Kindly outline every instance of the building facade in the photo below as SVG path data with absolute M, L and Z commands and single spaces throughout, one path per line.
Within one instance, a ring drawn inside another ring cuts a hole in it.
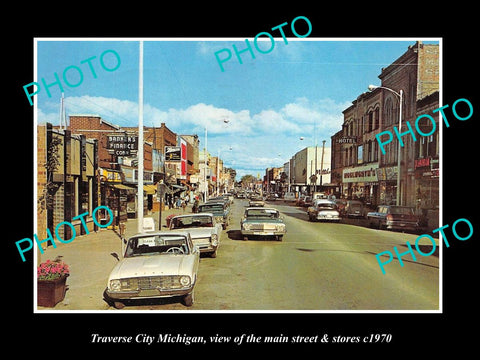
M 98 160 L 97 141 L 93 139 L 88 139 L 83 135 L 74 135 L 69 130 L 57 129 L 49 123 L 37 126 L 37 215 L 38 226 L 36 234 L 43 240 L 47 237 L 47 228 L 53 235 L 57 224 L 64 222 L 70 222 L 74 227 L 77 235 L 85 234 L 85 230 L 80 219 L 71 220 L 77 216 L 86 212 L 90 214 L 85 219 L 88 230 L 96 230 L 96 226 L 91 216 L 94 209 L 99 205 L 98 198 L 98 184 L 97 180 Z M 65 225 L 58 227 L 58 235 L 63 239 L 71 239 L 73 235 L 70 226 Z
M 438 128 L 438 113 L 433 114 L 432 110 L 438 108 L 439 72 L 439 50 L 438 45 L 415 42 L 406 52 L 390 65 L 382 69 L 380 76 L 381 84 L 372 91 L 360 94 L 343 113 L 344 121 L 341 130 L 332 136 L 332 162 L 333 182 L 339 190 L 338 195 L 351 199 L 360 199 L 373 207 L 379 204 L 396 204 L 405 205 L 415 207 L 419 213 L 439 208 L 438 194 L 439 130 L 427 137 L 421 136 L 415 129 L 415 121 L 419 115 L 428 114 L 434 117 Z M 387 131 L 393 134 L 392 141 L 384 145 L 385 154 L 381 151 L 376 135 Z M 429 133 L 433 126 L 430 120 L 418 123 L 424 133 Z M 407 121 L 411 126 L 415 138 L 408 132 Z M 402 120 L 400 128 L 400 105 L 402 108 Z M 400 104 L 400 92 L 402 93 L 402 103 Z

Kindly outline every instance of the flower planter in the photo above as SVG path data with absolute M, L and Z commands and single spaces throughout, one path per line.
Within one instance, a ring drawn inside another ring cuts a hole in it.
M 53 280 L 37 280 L 37 305 L 45 307 L 53 307 L 59 302 L 63 300 L 65 295 L 66 289 L 66 280 L 69 274 L 66 274 L 57 279 Z

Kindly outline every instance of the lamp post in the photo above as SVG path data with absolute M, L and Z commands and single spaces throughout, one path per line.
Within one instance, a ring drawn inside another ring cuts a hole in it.
M 369 85 L 368 88 L 369 91 L 372 91 L 378 88 L 384 89 L 389 91 L 399 97 L 399 120 L 398 129 L 401 134 L 402 123 L 402 119 L 403 97 L 403 90 L 400 89 L 398 92 L 390 88 L 381 86 Z M 400 169 L 401 163 L 401 149 L 400 142 L 398 142 L 398 147 L 397 176 L 397 180 L 396 201 L 396 205 L 400 205 L 400 189 L 401 173 Z

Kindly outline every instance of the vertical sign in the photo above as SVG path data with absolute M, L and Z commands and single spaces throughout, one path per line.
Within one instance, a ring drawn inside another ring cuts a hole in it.
M 179 137 L 179 141 L 181 149 L 181 164 L 180 175 L 180 179 L 186 179 L 187 171 L 187 144 L 185 140 L 181 137 Z

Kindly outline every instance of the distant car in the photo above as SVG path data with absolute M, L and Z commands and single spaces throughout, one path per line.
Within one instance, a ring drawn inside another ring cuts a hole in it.
M 371 227 L 376 227 L 380 229 L 397 230 L 406 230 L 415 232 L 419 229 L 418 218 L 414 215 L 414 207 L 390 205 L 379 205 L 375 212 L 370 212 L 367 214 L 367 218 Z
M 336 205 L 334 201 L 327 199 L 317 199 L 313 202 L 312 206 L 308 207 L 307 212 L 308 217 L 310 221 L 320 220 L 327 221 L 333 221 L 337 222 L 340 221 L 340 215 Z
M 199 264 L 199 250 L 193 243 L 189 233 L 157 232 L 150 232 L 135 235 L 128 240 L 123 258 L 116 265 L 112 270 L 108 278 L 107 287 L 104 292 L 105 300 L 117 308 L 123 308 L 125 301 L 133 299 L 160 298 L 180 296 L 185 306 L 192 306 L 194 302 L 194 288 L 196 283 Z
M 260 195 L 254 195 L 256 196 L 252 196 L 249 201 L 249 206 L 252 207 L 262 207 L 266 204 L 265 203 L 263 199 Z
M 278 210 L 273 208 L 268 208 L 250 207 L 245 209 L 244 216 L 240 223 L 242 236 L 244 240 L 248 240 L 252 236 L 268 236 L 275 237 L 276 240 L 281 241 L 286 231 L 286 226 Z
M 193 214 L 181 215 L 172 218 L 169 225 L 169 230 L 179 232 L 188 232 L 190 235 L 195 246 L 197 246 L 201 253 L 207 253 L 212 257 L 216 257 L 217 252 L 220 242 L 220 237 L 222 228 L 222 224 L 216 221 L 215 216 L 211 213 L 197 213 Z
M 296 205 L 299 206 L 303 206 L 304 204 L 304 200 L 305 202 L 306 195 L 300 195 L 296 201 Z
M 305 207 L 309 208 L 308 207 L 313 205 L 313 198 L 310 196 L 306 196 L 303 201 L 303 205 L 301 205 Z
M 365 218 L 365 213 L 364 206 L 362 202 L 357 200 L 347 200 L 344 210 L 344 215 L 345 217 L 356 218 Z
M 211 213 L 215 216 L 215 220 L 221 224 L 225 230 L 229 223 L 229 217 L 230 211 L 228 206 L 223 202 L 207 202 L 199 205 L 198 213 Z
M 287 192 L 285 193 L 283 198 L 285 202 L 296 201 L 296 196 L 294 192 Z
M 275 193 L 269 193 L 265 198 L 266 201 L 276 201 L 278 197 L 279 196 Z

